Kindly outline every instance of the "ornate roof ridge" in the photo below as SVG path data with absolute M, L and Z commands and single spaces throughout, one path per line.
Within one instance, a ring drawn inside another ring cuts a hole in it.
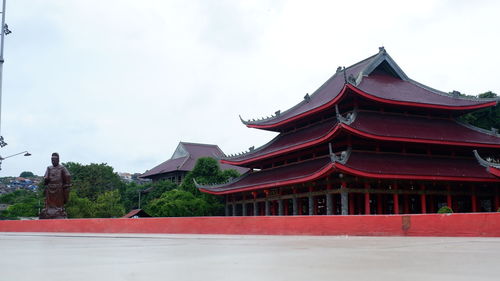
M 460 100 L 475 101 L 483 101 L 488 102 L 493 101 L 497 101 L 497 104 L 500 100 L 500 97 L 494 98 L 481 98 L 474 96 L 468 97 L 470 96 L 462 96 L 456 95 L 452 93 L 449 93 L 442 91 L 436 89 L 421 83 L 412 79 L 409 79 L 408 82 L 438 95 L 449 97 Z
M 236 178 L 230 178 L 224 182 L 222 183 L 218 183 L 200 184 L 198 183 L 194 177 L 193 180 L 195 187 L 199 189 L 204 188 L 219 188 L 236 182 L 246 177 L 251 173 L 249 172 L 246 173 Z
M 332 145 L 331 143 L 328 144 L 329 148 L 329 153 L 331 161 L 334 163 L 346 164 L 350 156 L 352 151 L 352 147 L 349 146 L 347 150 L 340 152 L 340 155 L 338 155 L 333 152 Z
M 252 175 L 252 174 L 261 172 L 262 171 L 268 171 L 270 170 L 284 168 L 295 165 L 300 165 L 306 163 L 307 163 L 321 159 L 325 159 L 329 157 L 327 154 L 323 156 L 298 162 L 292 163 L 286 165 L 275 167 L 269 169 L 256 171 L 257 172 L 252 172 L 252 170 L 240 176 L 235 178 L 231 178 L 225 182 L 223 183 L 203 184 L 199 184 L 194 178 L 193 180 L 196 187 L 196 188 L 201 189 L 210 189 L 221 188 L 228 185 L 235 183 L 242 180 L 248 176 Z M 331 155 L 330 157 L 332 160 Z
M 500 163 L 495 163 L 481 157 L 478 152 L 477 150 L 473 150 L 474 155 L 476 159 L 480 165 L 487 168 L 492 167 L 499 169 L 500 169 Z
M 487 130 L 479 127 L 474 126 L 463 121 L 457 118 L 453 119 L 459 124 L 465 127 L 475 131 L 493 136 L 500 137 L 500 133 L 499 133 L 498 129 L 492 127 L 491 130 Z
M 334 74 L 325 82 L 317 89 L 311 94 L 307 93 L 304 97 L 304 99 L 295 105 L 282 112 L 281 110 L 277 110 L 274 115 L 269 116 L 261 118 L 249 120 L 245 120 L 239 115 L 241 121 L 244 125 L 255 124 L 255 122 L 259 122 L 266 121 L 273 119 L 275 119 L 281 115 L 286 113 L 304 104 L 309 102 L 311 98 L 312 98 L 318 93 L 335 78 L 341 73 L 345 76 L 347 70 L 348 70 L 368 61 L 378 56 L 383 52 L 387 52 L 383 49 L 379 48 L 379 53 L 378 53 L 360 61 L 348 67 L 343 67 L 339 66 Z M 345 84 L 349 83 L 349 79 L 345 77 Z
M 290 131 L 285 133 L 281 133 L 276 136 L 270 141 L 260 147 L 256 148 L 254 146 L 250 147 L 248 151 L 244 151 L 239 153 L 227 155 L 219 159 L 228 160 L 247 155 L 252 153 L 256 153 L 266 148 L 272 144 L 277 138 L 290 134 L 298 132 L 302 130 L 305 130 L 309 128 L 314 125 L 309 126 L 303 127 L 299 129 Z M 336 120 L 335 124 L 342 123 L 348 125 L 354 122 L 357 116 L 358 112 L 357 106 L 352 111 L 348 111 L 346 117 L 342 116 L 338 110 L 338 108 L 336 105 Z M 316 125 L 331 121 L 327 119 L 322 121 L 314 124 Z

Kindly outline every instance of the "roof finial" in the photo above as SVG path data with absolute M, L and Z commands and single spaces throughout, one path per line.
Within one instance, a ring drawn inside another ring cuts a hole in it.
M 346 71 L 345 65 L 343 68 L 343 72 L 344 80 L 345 84 L 347 84 L 347 80 Z
M 310 100 L 311 99 L 309 93 L 306 93 L 305 97 L 304 95 L 304 100 L 308 103 Z
M 386 51 L 384 47 L 385 46 L 381 46 L 380 48 L 379 46 L 379 53 L 385 53 Z

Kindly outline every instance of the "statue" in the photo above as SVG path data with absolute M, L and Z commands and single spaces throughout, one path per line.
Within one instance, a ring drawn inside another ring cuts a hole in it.
M 67 169 L 63 166 L 59 164 L 59 153 L 53 153 L 51 159 L 53 165 L 48 167 L 44 176 L 45 192 L 45 206 L 42 210 L 39 217 L 41 219 L 62 219 L 67 218 L 67 214 L 65 210 L 64 205 L 68 202 L 71 183 L 70 175 Z

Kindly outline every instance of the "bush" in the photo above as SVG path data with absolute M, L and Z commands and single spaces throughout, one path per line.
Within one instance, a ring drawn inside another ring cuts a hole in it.
M 440 208 L 437 213 L 441 214 L 444 213 L 453 213 L 453 211 L 450 207 L 446 206 L 444 206 Z

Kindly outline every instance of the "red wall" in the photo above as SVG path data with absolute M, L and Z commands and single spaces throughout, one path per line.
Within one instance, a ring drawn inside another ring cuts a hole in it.
M 91 233 L 153 233 L 176 234 L 225 234 L 270 235 L 344 235 L 367 236 L 481 236 L 500 237 L 500 213 L 471 213 L 469 214 L 454 214 L 398 215 L 348 216 L 295 216 L 280 217 L 276 216 L 262 217 L 198 217 L 176 218 L 104 219 L 76 219 L 54 220 L 9 221 L 0 221 L 0 232 L 68 232 Z

